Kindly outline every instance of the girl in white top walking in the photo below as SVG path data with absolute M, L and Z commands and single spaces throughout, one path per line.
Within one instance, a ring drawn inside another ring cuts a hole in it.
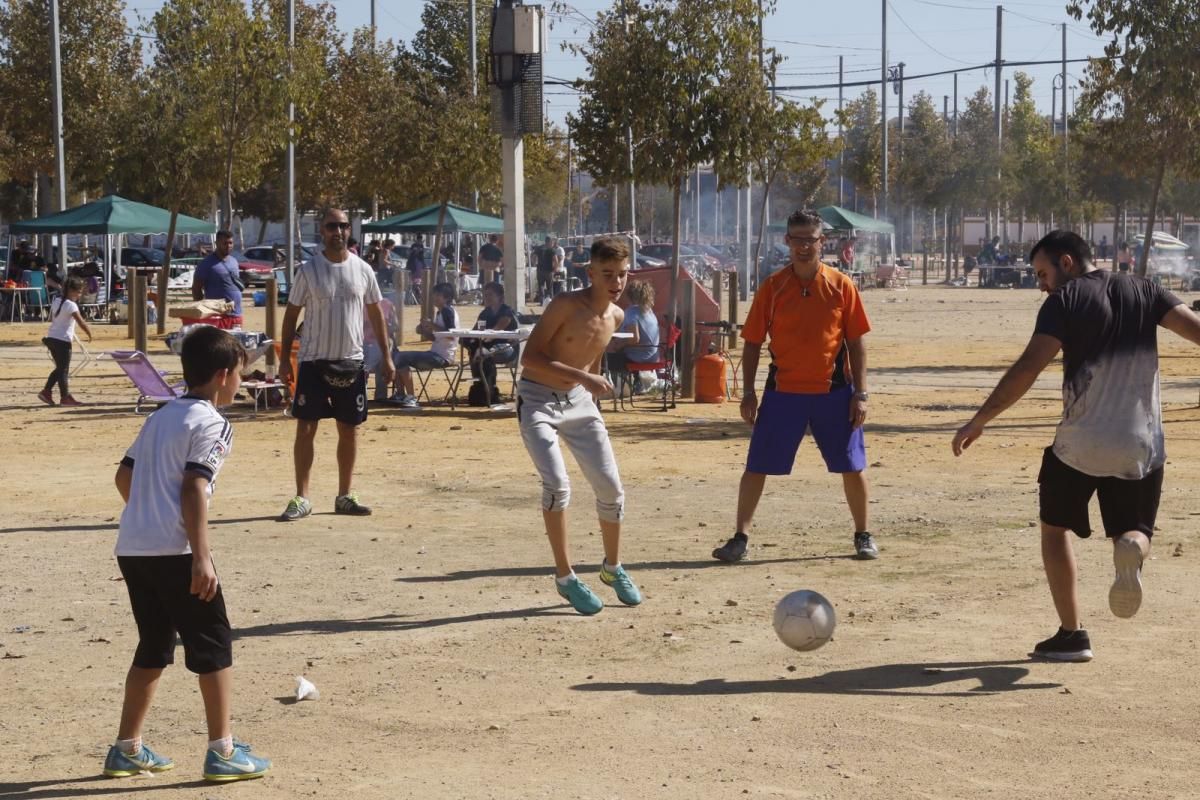
M 90 343 L 92 339 L 91 330 L 81 315 L 78 303 L 84 284 L 80 277 L 70 277 L 64 283 L 62 295 L 51 304 L 51 323 L 47 335 L 42 340 L 49 350 L 56 367 L 50 374 L 42 391 L 36 397 L 46 404 L 54 407 L 52 390 L 55 383 L 60 387 L 61 406 L 78 406 L 82 404 L 70 395 L 68 384 L 73 340 L 77 323 L 81 327 Z

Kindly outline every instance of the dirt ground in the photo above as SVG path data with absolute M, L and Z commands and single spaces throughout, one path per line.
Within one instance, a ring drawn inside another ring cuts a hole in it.
M 1107 610 L 1111 552 L 1103 540 L 1078 541 L 1082 605 L 1097 657 L 1090 664 L 1040 664 L 1026 654 L 1058 625 L 1040 568 L 1036 519 L 1036 466 L 1058 420 L 1058 365 L 961 460 L 950 454 L 949 440 L 1027 340 L 1041 297 L 1032 290 L 915 288 L 868 291 L 871 415 L 868 423 L 872 524 L 883 553 L 877 562 L 852 561 L 851 526 L 838 485 L 806 441 L 793 476 L 769 481 L 746 564 L 720 565 L 708 553 L 728 535 L 749 433 L 731 404 L 606 414 L 628 494 L 623 559 L 647 596 L 641 608 L 622 608 L 594 576 L 602 552 L 590 492 L 574 467 L 573 548 L 580 570 L 611 604 L 596 618 L 578 617 L 555 596 L 538 507 L 540 490 L 511 416 L 480 409 L 375 410 L 364 427 L 356 487 L 377 512 L 364 520 L 332 516 L 336 478 L 332 429 L 318 435 L 313 518 L 288 526 L 273 521 L 292 493 L 292 423 L 277 410 L 252 416 L 247 405 L 234 408 L 235 442 L 212 503 L 214 547 L 236 632 L 235 732 L 275 761 L 264 780 L 220 789 L 199 782 L 205 729 L 196 682 L 180 663 L 166 673 L 146 731 L 146 741 L 178 762 L 174 771 L 131 779 L 102 779 L 101 761 L 116 732 L 123 677 L 137 639 L 112 551 L 120 505 L 111 474 L 139 427 L 130 386 L 111 364 L 90 364 L 73 381 L 85 409 L 42 408 L 33 397 L 49 369 L 41 324 L 0 325 L 3 517 L 0 526 L 0 741 L 4 742 L 0 798 L 593 798 L 1195 798 L 1200 751 L 1196 607 L 1200 554 L 1194 486 L 1200 484 L 1200 354 L 1164 331 L 1162 369 L 1169 464 L 1144 607 L 1133 621 L 1117 620 Z M 777 641 L 769 619 L 776 600 L 799 587 L 821 591 L 836 605 L 836 640 L 814 653 L 795 653 Z M 294 676 L 304 674 L 320 688 L 320 701 L 294 703 Z M 93 351 L 121 346 L 124 328 L 102 327 Z M 150 349 L 162 368 L 179 368 L 159 340 Z

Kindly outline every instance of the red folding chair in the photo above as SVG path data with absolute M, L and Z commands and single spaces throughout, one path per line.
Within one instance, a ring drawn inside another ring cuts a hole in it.
M 681 336 L 681 329 L 674 325 L 670 325 L 667 332 L 666 340 L 656 346 L 659 358 L 653 362 L 642 362 L 626 361 L 623 378 L 620 384 L 618 398 L 623 411 L 626 407 L 626 392 L 630 409 L 636 408 L 634 387 L 637 376 L 649 373 L 653 378 L 663 381 L 663 388 L 661 395 L 661 412 L 676 407 L 676 397 L 678 389 L 678 382 L 675 367 L 675 348 Z M 670 396 L 670 403 L 668 407 L 668 392 Z

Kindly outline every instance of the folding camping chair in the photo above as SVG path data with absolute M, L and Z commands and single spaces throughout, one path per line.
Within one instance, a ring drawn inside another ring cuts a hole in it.
M 139 392 L 134 411 L 140 414 L 143 404 L 160 405 L 181 396 L 186 385 L 182 382 L 172 385 L 167 382 L 162 372 L 156 369 L 144 352 L 133 350 L 128 351 L 109 351 L 106 355 L 114 361 L 126 374 Z
M 624 411 L 626 407 L 626 394 L 630 410 L 635 408 L 635 397 L 634 382 L 638 374 L 649 373 L 651 377 L 662 383 L 661 406 L 658 410 L 665 412 L 670 408 L 675 408 L 678 383 L 675 373 L 675 350 L 682 333 L 679 327 L 670 324 L 664 341 L 655 347 L 659 355 L 655 362 L 626 362 L 614 402 L 614 411 L 617 400 Z

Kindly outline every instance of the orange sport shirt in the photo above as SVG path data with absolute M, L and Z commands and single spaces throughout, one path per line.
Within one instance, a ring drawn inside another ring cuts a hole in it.
M 804 394 L 825 393 L 851 382 L 846 341 L 858 339 L 870 331 L 870 325 L 859 293 L 851 278 L 822 263 L 812 281 L 800 281 L 789 265 L 767 278 L 757 291 L 741 335 L 745 342 L 761 345 L 770 337 L 769 350 L 775 370 L 775 389 L 782 392 Z

